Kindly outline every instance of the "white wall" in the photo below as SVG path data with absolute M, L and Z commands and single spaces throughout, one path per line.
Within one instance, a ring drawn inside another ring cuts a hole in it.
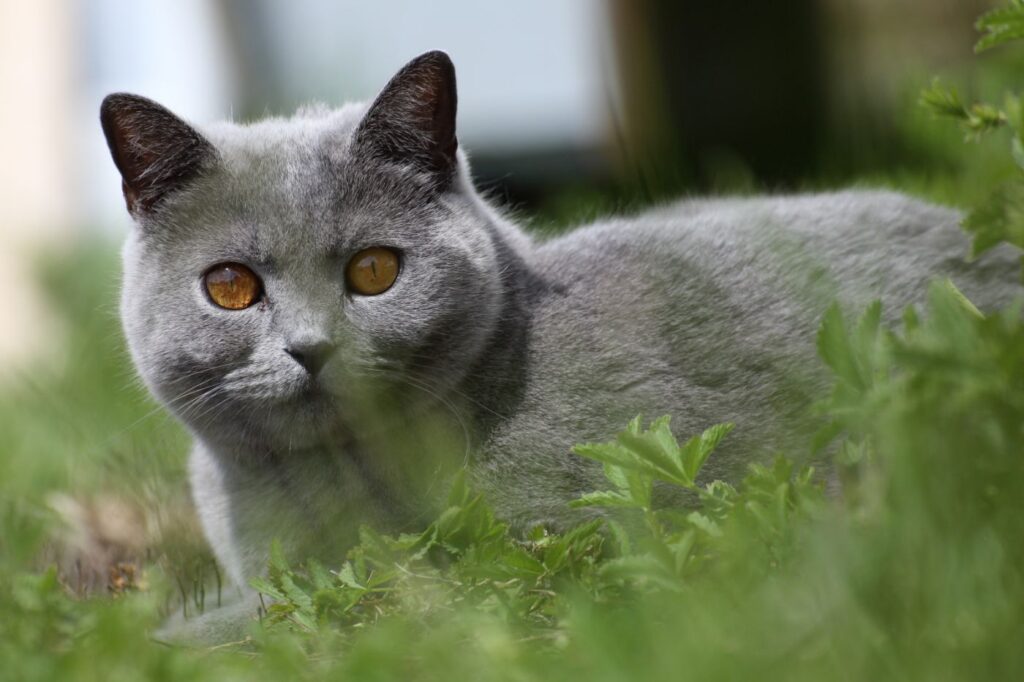
M 215 5 L 208 0 L 90 0 L 79 3 L 75 20 L 80 42 L 79 63 L 75 64 L 77 90 L 72 123 L 78 148 L 73 158 L 76 184 L 80 193 L 79 220 L 83 228 L 120 232 L 127 228 L 128 222 L 120 192 L 120 179 L 110 159 L 98 121 L 99 104 L 104 96 L 112 92 L 125 91 L 143 95 L 163 103 L 185 118 L 200 121 L 217 119 L 229 112 L 235 93 L 231 67 Z
M 0 318 L 0 370 L 52 347 L 59 330 L 55 319 L 48 313 L 42 295 L 34 283 L 33 262 L 39 252 L 63 239 L 69 229 L 77 196 L 73 191 L 73 174 L 68 165 L 74 135 L 67 111 L 73 106 L 70 69 L 74 32 L 60 0 L 35 0 L 31 2 L 0 1 L 0 131 L 3 153 L 0 162 L 0 289 L 3 293 L 3 314 Z

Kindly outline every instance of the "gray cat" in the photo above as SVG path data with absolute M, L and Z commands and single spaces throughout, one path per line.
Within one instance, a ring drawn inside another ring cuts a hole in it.
M 870 191 L 748 199 L 683 201 L 631 218 L 610 219 L 547 241 L 535 241 L 474 191 L 465 154 L 457 145 L 455 68 L 443 52 L 429 52 L 405 65 L 372 104 L 302 110 L 294 118 L 193 128 L 153 101 L 132 95 L 112 94 L 102 103 L 101 120 L 135 226 L 125 245 L 122 317 L 133 360 L 149 388 L 196 438 L 190 464 L 192 490 L 207 537 L 231 579 L 240 586 L 263 571 L 271 538 L 278 537 L 293 555 L 338 562 L 364 521 L 390 529 L 413 528 L 427 517 L 451 470 L 467 462 L 474 483 L 514 528 L 574 522 L 566 501 L 604 486 L 599 468 L 569 451 L 576 442 L 610 439 L 634 415 L 672 414 L 675 433 L 685 437 L 725 420 L 738 425 L 708 463 L 705 477 L 735 479 L 749 461 L 805 444 L 805 406 L 822 391 L 823 379 L 814 351 L 814 332 L 827 303 L 836 298 L 852 306 L 880 297 L 890 315 L 921 299 L 929 278 L 948 275 L 981 308 L 997 307 L 1019 293 L 1016 256 L 999 248 L 968 266 L 957 212 L 888 192 Z M 196 632 L 208 637 L 249 607 L 200 620 Z

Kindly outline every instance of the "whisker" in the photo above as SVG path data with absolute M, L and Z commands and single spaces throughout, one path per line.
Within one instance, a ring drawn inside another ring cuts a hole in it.
M 507 419 L 509 416 L 497 411 L 454 386 L 449 386 L 445 389 L 457 397 L 501 419 Z M 411 365 L 403 369 L 396 367 L 373 365 L 360 365 L 360 369 L 366 369 L 389 373 L 389 376 L 393 375 L 397 379 L 401 380 L 410 377 L 408 370 L 422 368 L 415 365 Z M 416 354 L 411 354 L 409 358 L 417 358 Z M 427 380 L 418 378 L 421 382 Z M 425 355 L 422 359 L 427 359 Z
M 361 370 L 394 379 L 401 383 L 420 390 L 435 400 L 447 410 L 455 418 L 463 433 L 465 448 L 464 447 L 463 465 L 468 464 L 471 456 L 472 448 L 472 439 L 471 432 L 465 420 L 455 405 L 427 384 L 410 376 L 398 373 L 388 369 L 370 366 L 363 366 Z

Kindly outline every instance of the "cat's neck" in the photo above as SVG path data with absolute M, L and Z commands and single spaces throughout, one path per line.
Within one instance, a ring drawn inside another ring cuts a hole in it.
M 533 244 L 529 236 L 478 197 L 483 210 L 489 211 L 488 228 L 491 234 L 501 275 L 501 293 L 496 325 L 478 357 L 464 377 L 453 389 L 453 397 L 473 419 L 476 442 L 484 441 L 492 430 L 514 412 L 524 393 L 526 386 L 527 355 L 532 325 L 532 313 L 537 299 L 548 294 L 550 287 L 531 267 Z
M 469 176 L 468 169 L 460 174 L 460 186 L 458 191 L 472 203 L 474 209 L 485 221 L 494 242 L 499 258 L 505 265 L 514 266 L 518 263 L 525 267 L 531 260 L 534 247 L 533 239 L 513 221 L 477 192 Z

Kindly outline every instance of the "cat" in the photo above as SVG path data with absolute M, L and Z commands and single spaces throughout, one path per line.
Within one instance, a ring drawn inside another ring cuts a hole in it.
M 854 307 L 880 297 L 889 320 L 922 299 L 929 279 L 948 276 L 983 310 L 1004 304 L 1020 294 L 1017 256 L 1001 247 L 968 264 L 960 213 L 888 191 L 848 191 L 815 195 L 683 200 L 633 217 L 611 218 L 546 241 L 531 237 L 474 191 L 466 154 L 456 141 L 456 72 L 447 54 L 434 50 L 402 67 L 371 104 L 306 108 L 292 118 L 194 127 L 147 98 L 113 93 L 101 103 L 101 122 L 134 225 L 123 249 L 122 321 L 131 356 L 145 384 L 195 437 L 189 470 L 193 495 L 207 539 L 238 589 L 263 572 L 273 537 L 294 557 L 340 561 L 362 522 L 403 530 L 424 522 L 452 471 L 466 463 L 471 481 L 515 529 L 579 521 L 566 501 L 605 486 L 599 466 L 570 452 L 576 442 L 609 440 L 636 414 L 672 416 L 675 433 L 687 437 L 726 420 L 738 425 L 706 465 L 705 478 L 735 480 L 749 462 L 805 446 L 806 406 L 823 392 L 825 379 L 814 352 L 814 331 L 830 300 Z M 215 637 L 252 610 L 243 599 L 238 607 L 193 623 L 200 637 Z

